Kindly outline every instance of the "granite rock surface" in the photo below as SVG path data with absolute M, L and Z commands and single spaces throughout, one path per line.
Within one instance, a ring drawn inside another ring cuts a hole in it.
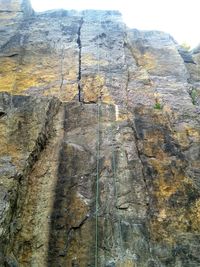
M 50 266 L 77 267 L 200 267 L 200 116 L 200 47 L 188 52 L 178 45 L 170 35 L 159 31 L 142 31 L 127 28 L 118 11 L 104 11 L 92 10 L 80 11 L 55 10 L 39 13 L 33 12 L 29 0 L 0 0 L 0 146 L 0 266 L 37 267 Z

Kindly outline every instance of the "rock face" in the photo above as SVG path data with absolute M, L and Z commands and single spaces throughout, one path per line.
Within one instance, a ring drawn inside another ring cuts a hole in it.
M 163 32 L 130 30 L 124 25 L 118 11 L 84 11 L 80 12 L 60 10 L 41 13 L 34 13 L 28 1 L 12 0 L 8 1 L 0 0 L 0 127 L 1 131 L 0 146 L 0 266 L 119 267 L 200 267 L 200 130 L 199 105 L 200 93 L 200 52 L 199 48 L 189 52 L 180 47 L 171 36 Z

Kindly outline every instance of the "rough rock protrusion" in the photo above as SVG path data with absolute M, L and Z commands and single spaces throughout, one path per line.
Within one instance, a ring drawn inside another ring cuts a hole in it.
M 0 8 L 1 16 L 9 15 L 10 14 L 14 19 L 14 15 L 21 15 L 18 13 L 23 13 L 23 16 L 27 16 L 26 17 L 33 14 L 33 10 L 31 6 L 31 4 L 29 0 L 1 0 L 0 3 Z

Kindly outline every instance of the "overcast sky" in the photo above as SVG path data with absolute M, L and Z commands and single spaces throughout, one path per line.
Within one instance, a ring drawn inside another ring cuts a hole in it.
M 145 30 L 161 30 L 169 33 L 180 43 L 186 42 L 193 47 L 200 43 L 200 21 L 199 17 L 200 7 L 200 0 L 31 0 L 34 11 L 42 11 L 59 8 L 80 10 L 85 9 L 106 9 L 119 10 L 123 15 L 124 20 L 129 27 Z

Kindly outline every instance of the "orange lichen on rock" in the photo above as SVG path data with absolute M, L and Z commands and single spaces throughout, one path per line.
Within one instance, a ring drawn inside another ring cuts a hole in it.
M 73 100 L 78 93 L 77 76 L 78 78 L 77 53 L 73 54 L 73 53 L 69 56 L 70 51 L 67 51 L 62 58 L 59 53 L 45 53 L 41 55 L 40 53 L 37 54 L 23 51 L 24 54 L 20 53 L 14 57 L 6 57 L 0 59 L 0 91 L 6 91 L 16 95 L 17 94 L 25 95 L 29 94 L 42 95 L 53 95 L 64 101 L 69 101 Z
M 15 87 L 16 77 L 17 73 L 16 75 L 17 64 L 16 59 L 10 58 L 0 58 L 0 92 L 4 92 L 5 91 L 9 92 L 13 92 Z
M 81 83 L 84 96 L 84 101 L 87 102 L 97 102 L 99 98 L 102 102 L 110 104 L 114 104 L 113 103 L 112 97 L 111 97 L 107 87 L 105 85 L 105 79 L 103 76 L 97 75 L 93 75 L 95 76 L 83 77 L 82 78 Z
M 190 216 L 191 226 L 192 230 L 198 233 L 199 233 L 200 229 L 200 199 L 197 199 L 193 205 L 192 205 L 190 209 L 190 214 L 189 212 Z
M 141 55 L 142 56 L 138 58 L 138 61 L 139 65 L 143 66 L 148 71 L 154 70 L 157 66 L 156 59 L 151 53 L 147 52 L 145 54 Z

